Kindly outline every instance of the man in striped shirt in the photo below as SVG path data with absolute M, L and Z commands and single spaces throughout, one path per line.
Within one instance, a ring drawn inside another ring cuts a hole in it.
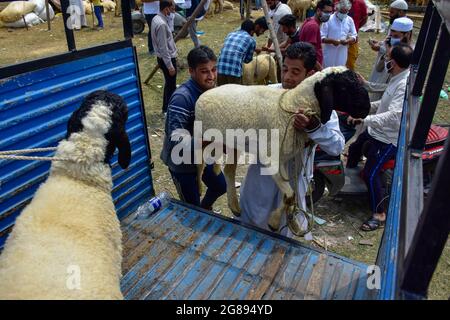
M 224 45 L 220 53 L 218 65 L 218 85 L 221 85 L 230 83 L 241 84 L 242 80 L 242 64 L 251 62 L 253 58 L 253 54 L 256 50 L 257 53 L 261 51 L 260 49 L 256 49 L 256 42 L 252 35 L 256 34 L 258 36 L 264 33 L 268 28 L 265 18 L 263 17 L 256 20 L 254 24 L 251 20 L 247 20 L 242 23 L 240 30 L 232 32 L 227 36 L 224 42 Z
M 226 192 L 226 183 L 223 173 L 215 175 L 212 165 L 206 165 L 201 179 L 207 187 L 204 198 L 200 201 L 199 186 L 199 181 L 197 181 L 197 167 L 194 163 L 194 133 L 195 105 L 200 95 L 204 92 L 215 87 L 217 75 L 216 63 L 217 59 L 213 51 L 204 45 L 191 50 L 187 57 L 191 78 L 176 89 L 169 102 L 165 126 L 165 136 L 160 159 L 167 165 L 181 200 L 194 205 L 210 210 L 217 199 Z M 181 154 L 190 149 L 190 155 Z

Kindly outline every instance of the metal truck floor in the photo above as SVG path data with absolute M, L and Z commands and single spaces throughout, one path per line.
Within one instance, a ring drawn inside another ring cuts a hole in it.
M 169 205 L 145 220 L 132 220 L 131 215 L 122 221 L 124 258 L 121 288 L 126 299 L 293 299 L 368 299 L 366 265 L 348 259 L 328 252 L 317 250 L 293 240 L 244 225 L 236 221 L 201 210 L 173 200 Z

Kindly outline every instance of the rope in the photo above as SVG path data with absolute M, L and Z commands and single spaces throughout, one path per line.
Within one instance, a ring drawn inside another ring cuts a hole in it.
M 42 152 L 53 151 L 57 149 L 56 147 L 49 147 L 47 148 L 24 149 L 20 150 L 12 150 L 0 151 L 0 159 L 15 160 L 26 160 L 49 161 L 74 161 L 72 160 L 67 158 L 55 157 L 49 157 L 27 156 L 17 156 L 17 154 L 21 154 L 32 153 Z
M 292 150 L 299 150 L 294 159 L 294 165 L 295 179 L 296 183 L 299 181 L 301 169 L 305 168 L 305 163 L 303 163 L 303 158 L 305 146 L 305 142 L 304 139 L 297 139 L 298 132 L 294 131 L 293 143 Z M 307 189 L 307 193 L 310 196 L 311 212 L 307 230 L 299 233 L 295 232 L 290 228 L 292 233 L 298 236 L 303 236 L 308 233 L 313 229 L 314 221 L 314 208 L 312 196 L 312 181 L 308 183 Z M 292 207 L 292 209 L 287 212 L 287 220 L 291 219 L 295 219 L 296 214 L 300 212 L 304 214 L 306 219 L 309 217 L 306 211 L 301 209 L 298 204 L 298 190 L 294 186 L 294 204 Z M 286 142 L 286 138 L 288 130 L 292 124 L 292 120 L 295 119 L 296 112 L 284 109 L 280 103 L 280 109 L 289 114 L 291 114 L 287 121 L 286 126 L 281 144 L 281 150 L 283 150 L 284 143 Z M 317 117 L 317 113 L 308 107 L 303 114 L 308 117 Z M 285 181 L 290 181 L 289 177 L 283 177 L 281 169 L 280 174 L 281 178 Z M 310 155 L 312 151 L 310 147 Z

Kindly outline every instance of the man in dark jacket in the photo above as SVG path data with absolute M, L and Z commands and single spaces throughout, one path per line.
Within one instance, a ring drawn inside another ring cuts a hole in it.
M 189 71 L 191 78 L 176 89 L 169 103 L 165 126 L 165 135 L 161 158 L 168 167 L 181 200 L 194 205 L 211 210 L 214 202 L 226 192 L 226 183 L 223 173 L 218 174 L 214 173 L 212 165 L 207 165 L 202 175 L 202 180 L 207 187 L 205 197 L 200 201 L 199 186 L 200 181 L 197 180 L 197 166 L 194 162 L 194 133 L 195 105 L 200 95 L 204 92 L 215 87 L 217 76 L 216 63 L 217 59 L 213 51 L 204 45 L 191 50 L 188 55 Z M 190 152 L 189 156 L 183 153 Z

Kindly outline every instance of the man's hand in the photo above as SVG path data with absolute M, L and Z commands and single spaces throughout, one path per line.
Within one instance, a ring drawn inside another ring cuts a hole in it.
M 173 77 L 174 76 L 176 75 L 176 69 L 173 67 L 168 69 L 169 73 L 169 75 Z
M 296 112 L 294 122 L 294 127 L 298 130 L 312 130 L 318 127 L 320 124 L 319 120 L 315 117 L 311 117 L 311 118 L 304 115 L 304 109 L 300 109 Z
M 380 49 L 380 45 L 378 41 L 371 39 L 368 40 L 370 46 L 372 50 L 377 51 L 381 50 Z
M 338 46 L 342 43 L 340 42 L 342 41 L 338 40 L 333 39 L 332 42 L 332 43 L 334 46 Z
M 264 49 L 260 48 L 256 48 L 255 51 L 255 52 L 258 56 L 262 51 Z
M 350 116 L 348 116 L 347 120 L 347 124 L 351 125 L 355 125 L 362 124 L 364 121 L 364 119 L 358 118 L 353 118 Z
M 348 45 L 349 41 L 346 39 L 342 39 L 344 40 L 340 40 L 340 44 L 346 46 L 344 45 Z

